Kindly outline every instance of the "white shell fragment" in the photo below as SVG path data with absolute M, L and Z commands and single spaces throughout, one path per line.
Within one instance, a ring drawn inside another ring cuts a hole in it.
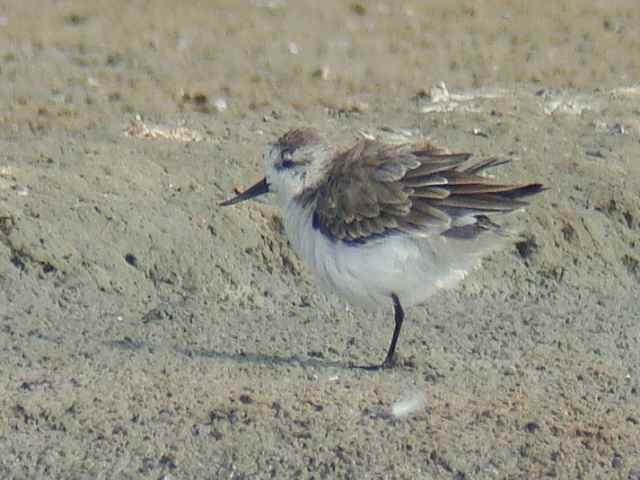
M 426 406 L 426 399 L 425 392 L 419 390 L 413 391 L 406 394 L 398 400 L 393 403 L 391 407 L 391 413 L 393 417 L 400 418 L 415 414 Z

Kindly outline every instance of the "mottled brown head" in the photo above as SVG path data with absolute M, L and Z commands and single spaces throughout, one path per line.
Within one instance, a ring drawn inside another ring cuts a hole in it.
M 278 165 L 283 168 L 288 168 L 297 165 L 306 165 L 310 159 L 308 155 L 304 155 L 304 152 L 315 146 L 322 145 L 322 140 L 317 132 L 310 128 L 300 128 L 291 130 L 282 135 L 273 146 L 277 151 L 276 157 L 272 159 L 274 165 Z
M 221 206 L 232 205 L 258 196 L 270 192 L 276 193 L 281 205 L 285 205 L 290 199 L 297 195 L 312 182 L 319 182 L 319 176 L 315 173 L 320 170 L 319 165 L 324 164 L 327 150 L 324 145 L 320 136 L 315 130 L 308 128 L 301 128 L 288 131 L 273 144 L 269 146 L 264 156 L 266 176 L 250 188 L 221 203 Z
M 270 190 L 277 194 L 282 205 L 300 194 L 304 189 L 312 187 L 322 181 L 329 157 L 329 151 L 319 134 L 315 130 L 308 128 L 301 128 L 288 131 L 269 147 L 264 156 L 267 182 Z

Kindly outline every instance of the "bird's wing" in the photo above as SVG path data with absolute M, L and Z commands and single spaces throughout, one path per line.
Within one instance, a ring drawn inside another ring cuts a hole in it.
M 460 227 L 470 223 L 479 228 L 495 225 L 486 218 L 487 214 L 512 211 L 528 205 L 521 199 L 542 190 L 541 184 L 495 184 L 479 174 L 482 170 L 507 162 L 490 159 L 464 166 L 471 155 L 466 153 L 448 154 L 431 146 L 399 145 L 387 145 L 378 141 L 362 140 L 352 148 L 337 155 L 329 168 L 326 181 L 314 191 L 315 207 L 313 220 L 314 226 L 333 238 L 349 242 L 361 243 L 375 237 L 398 231 L 410 232 L 421 235 L 450 234 L 474 236 Z

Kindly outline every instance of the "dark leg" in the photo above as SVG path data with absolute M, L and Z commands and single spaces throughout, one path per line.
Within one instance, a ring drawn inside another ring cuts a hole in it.
M 394 304 L 394 315 L 395 325 L 390 345 L 385 359 L 381 366 L 383 368 L 392 368 L 395 364 L 395 351 L 401 328 L 405 315 L 397 295 L 394 292 L 391 296 Z

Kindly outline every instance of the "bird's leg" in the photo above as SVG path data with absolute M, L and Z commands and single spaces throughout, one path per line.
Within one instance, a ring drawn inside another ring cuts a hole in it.
M 385 359 L 381 366 L 383 368 L 392 368 L 395 364 L 395 351 L 401 328 L 405 315 L 398 297 L 394 292 L 391 296 L 394 306 L 394 315 L 395 325 L 390 345 Z

